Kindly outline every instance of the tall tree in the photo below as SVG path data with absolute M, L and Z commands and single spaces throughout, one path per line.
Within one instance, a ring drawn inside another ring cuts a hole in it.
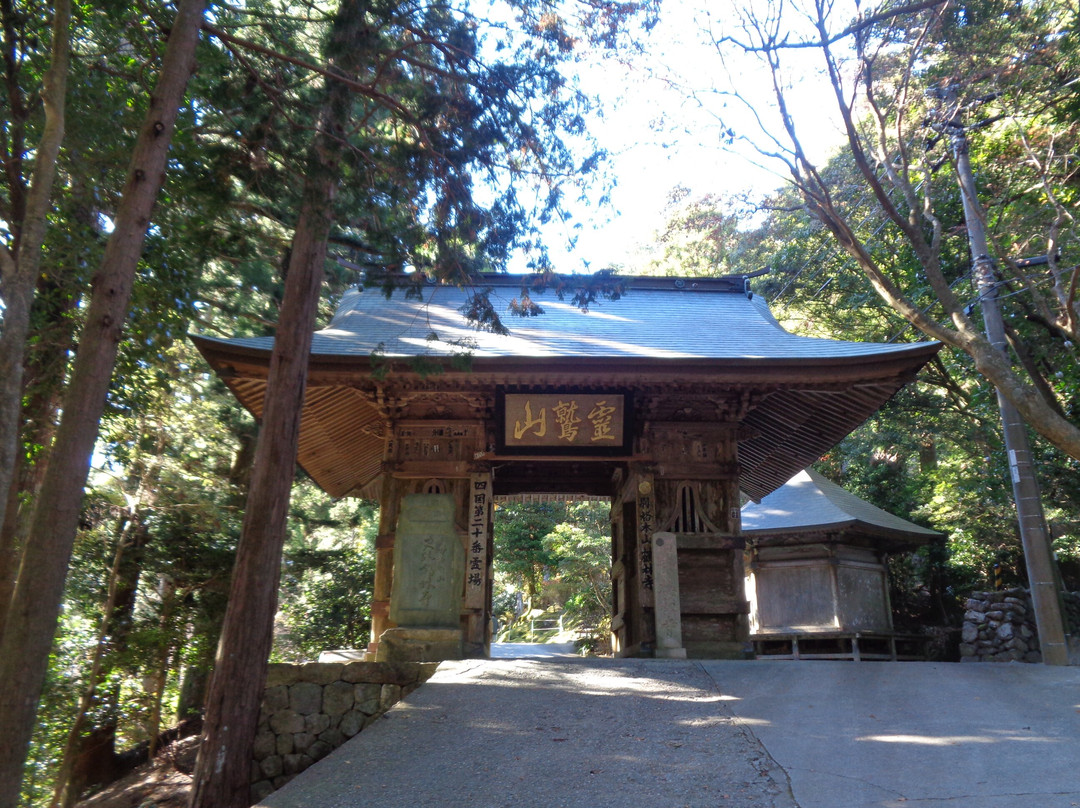
M 92 452 L 127 311 L 134 276 L 154 204 L 163 182 L 170 140 L 194 61 L 204 7 L 203 0 L 180 0 L 162 65 L 142 130 L 133 151 L 126 184 L 102 264 L 94 280 L 92 296 L 64 404 L 62 420 L 34 512 L 32 525 L 0 645 L 0 808 L 14 807 L 18 801 L 22 770 L 45 675 Z
M 32 174 L 27 184 L 23 173 L 26 125 L 30 112 L 20 73 L 21 49 L 17 41 L 26 33 L 10 3 L 0 8 L 3 24 L 3 51 L 9 116 L 3 141 L 8 198 L 3 217 L 8 243 L 0 245 L 0 291 L 3 301 L 0 341 L 0 635 L 3 631 L 19 549 L 13 532 L 4 530 L 8 504 L 16 504 L 9 495 L 15 476 L 23 387 L 23 365 L 30 324 L 31 304 L 40 273 L 42 253 L 58 157 L 65 130 L 65 94 L 71 47 L 71 0 L 58 0 L 53 9 L 50 58 L 41 82 L 40 93 L 45 119 L 36 148 Z
M 262 689 L 271 646 L 288 506 L 296 458 L 308 357 L 322 283 L 341 160 L 347 148 L 346 132 L 350 119 L 351 88 L 342 80 L 370 59 L 371 49 L 367 3 L 345 1 L 341 6 L 326 50 L 330 67 L 323 111 L 306 166 L 304 195 L 292 243 L 282 308 L 267 381 L 267 404 L 262 421 L 227 612 L 207 698 L 203 739 L 194 776 L 190 805 L 208 808 L 243 808 L 249 804 L 249 769 Z
M 726 59 L 755 56 L 772 75 L 773 103 L 769 109 L 737 83 L 727 97 L 752 110 L 765 129 L 755 133 L 724 123 L 732 140 L 753 140 L 767 157 L 783 162 L 807 209 L 822 223 L 886 303 L 921 332 L 969 355 L 980 373 L 1012 402 L 1035 431 L 1074 460 L 1080 460 L 1080 424 L 1053 402 L 1029 363 L 1012 363 L 985 339 L 951 270 L 950 249 L 962 254 L 966 247 L 956 239 L 947 199 L 956 200 L 950 158 L 925 147 L 940 139 L 924 125 L 929 118 L 946 126 L 957 112 L 977 99 L 991 104 L 983 107 L 985 136 L 1011 142 L 1033 184 L 1013 189 L 1030 202 L 1021 209 L 1016 196 L 997 209 L 992 245 L 1003 283 L 1012 284 L 1042 325 L 1060 360 L 1067 363 L 1075 350 L 1080 263 L 1075 262 L 1077 233 L 1067 204 L 1074 178 L 1066 154 L 1075 154 L 1076 130 L 1052 120 L 1052 109 L 1073 96 L 1080 65 L 1076 58 L 1076 8 L 1060 2 L 1015 3 L 990 0 L 963 5 L 937 0 L 862 10 L 853 5 L 847 18 L 836 5 L 816 0 L 782 6 L 742 8 L 741 29 L 714 37 L 714 43 Z M 790 56 L 814 52 L 823 78 L 829 84 L 849 156 L 873 203 L 876 215 L 860 220 L 845 203 L 844 189 L 809 156 L 804 136 L 811 125 L 793 112 Z M 1041 208 L 1042 228 L 1038 244 L 1008 235 L 1021 213 L 1028 214 Z M 955 101 L 939 104 L 932 90 L 943 83 L 961 87 Z M 1045 257 L 1045 270 L 1034 269 L 1022 260 L 1033 247 Z M 876 250 L 874 242 L 892 240 L 892 252 Z
M 73 807 L 85 782 L 75 774 L 76 761 L 84 747 L 84 732 L 92 705 L 105 677 L 108 653 L 125 644 L 130 630 L 139 573 L 138 557 L 148 535 L 139 512 L 147 506 L 146 499 L 156 491 L 159 480 L 161 454 L 160 449 L 151 460 L 137 463 L 141 468 L 134 495 L 129 501 L 118 530 L 115 550 L 108 578 L 107 594 L 99 629 L 92 655 L 90 669 L 75 718 L 69 730 L 54 788 L 53 806 Z M 115 742 L 116 723 L 112 722 L 106 742 L 111 752 Z
M 545 541 L 558 524 L 557 515 L 560 510 L 565 511 L 556 504 L 539 504 L 535 505 L 511 505 L 501 508 L 495 524 L 495 548 L 498 573 L 509 578 L 524 595 L 527 608 L 532 609 L 539 600 L 545 574 L 557 566 L 558 559 Z
M 695 198 L 687 187 L 678 187 L 672 190 L 663 214 L 663 223 L 654 236 L 654 242 L 646 251 L 648 256 L 642 265 L 633 267 L 634 273 L 696 276 L 700 277 L 752 271 L 753 267 L 747 266 L 748 230 L 743 224 L 750 216 L 749 202 L 712 193 Z

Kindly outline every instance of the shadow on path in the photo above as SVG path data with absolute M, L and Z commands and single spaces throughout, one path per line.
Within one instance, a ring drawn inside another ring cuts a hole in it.
M 443 664 L 433 678 L 370 727 L 260 803 L 267 808 L 378 806 L 382 808 L 531 808 L 640 806 L 644 808 L 736 806 L 740 808 L 796 808 L 783 772 L 777 770 L 754 736 L 735 720 L 699 664 L 685 661 L 552 658 L 467 660 Z
M 1076 765 L 1080 739 L 1080 668 L 994 664 L 620 660 L 558 656 L 443 662 L 435 676 L 376 723 L 260 803 L 267 808 L 451 808 L 569 807 L 716 808 L 1072 808 L 1080 805 L 1080 774 Z

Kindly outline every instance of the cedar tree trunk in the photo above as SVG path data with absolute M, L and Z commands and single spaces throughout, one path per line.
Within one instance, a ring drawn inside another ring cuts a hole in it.
M 127 312 L 133 280 L 154 204 L 164 180 L 168 149 L 179 109 L 194 63 L 205 0 L 180 0 L 154 93 L 135 145 L 113 231 L 92 284 L 92 295 L 63 408 L 63 415 L 32 517 L 30 531 L 0 648 L 0 808 L 15 808 L 19 798 L 22 771 L 35 722 L 38 701 L 45 678 L 92 453 Z
M 66 81 L 70 59 L 70 0 L 57 0 L 54 7 L 50 64 L 43 80 L 41 96 L 45 114 L 44 128 L 38 145 L 24 219 L 15 223 L 18 237 L 12 254 L 0 246 L 0 274 L 4 308 L 3 327 L 0 331 L 0 636 L 2 636 L 11 592 L 12 573 L 16 570 L 19 549 L 12 531 L 3 531 L 9 505 L 15 501 L 7 495 L 14 481 L 20 429 L 24 362 L 33 294 L 40 273 L 41 251 L 45 236 L 58 155 L 64 137 Z
M 269 367 L 264 410 L 226 615 L 208 695 L 203 738 L 195 771 L 190 806 L 194 808 L 247 808 L 250 804 L 250 779 L 253 745 L 271 647 L 290 492 L 295 470 L 301 414 L 311 345 L 338 180 L 338 167 L 345 148 L 345 132 L 350 116 L 350 91 L 344 83 L 328 79 L 326 99 L 308 160 L 304 192 L 288 264 L 282 308 Z M 343 0 L 327 52 L 338 75 L 363 57 L 364 4 Z

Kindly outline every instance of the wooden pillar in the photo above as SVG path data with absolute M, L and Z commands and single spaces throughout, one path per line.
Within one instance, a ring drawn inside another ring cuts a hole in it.
M 379 637 L 388 628 L 394 627 L 389 620 L 389 609 L 393 577 L 393 553 L 397 519 L 402 493 L 402 483 L 387 472 L 384 479 L 380 499 L 380 515 L 379 530 L 376 540 L 376 565 L 372 604 L 372 634 L 368 649 L 371 654 L 377 653 Z
M 652 474 L 640 474 L 638 478 L 636 488 L 636 508 L 637 546 L 637 557 L 639 588 L 639 603 L 646 608 L 652 608 L 654 604 L 654 579 L 652 537 L 657 528 L 654 480 Z
M 610 576 L 611 582 L 611 610 L 610 639 L 612 652 L 616 657 L 620 656 L 625 639 L 626 593 L 626 566 L 623 560 L 625 553 L 624 526 L 622 518 L 622 496 L 616 496 L 612 502 L 610 512 L 610 526 L 612 543 Z
M 636 557 L 630 561 L 636 566 L 636 597 L 638 614 L 633 616 L 634 635 L 632 648 L 627 650 L 636 655 L 646 648 L 651 649 L 655 641 L 655 590 L 652 537 L 657 530 L 657 509 L 655 493 L 655 482 L 652 474 L 638 473 L 634 488 L 636 496 L 635 501 Z
M 636 654 L 640 646 L 642 612 L 640 605 L 640 556 L 638 552 L 637 489 L 639 478 L 636 473 L 631 473 L 624 480 L 620 474 L 616 477 L 611 508 L 612 558 L 611 576 L 612 586 L 612 611 L 611 634 L 612 651 L 615 656 L 622 657 Z
M 611 511 L 612 527 L 612 651 L 617 656 L 624 657 L 650 653 L 655 634 L 654 621 L 654 576 L 652 552 L 652 534 L 656 531 L 653 477 L 647 470 L 635 469 L 624 480 L 616 479 Z
M 736 430 L 735 423 L 679 422 L 647 422 L 644 434 L 654 465 L 654 532 L 672 533 L 676 538 L 683 646 L 691 657 L 744 657 L 749 636 L 748 611 L 745 593 L 745 565 L 740 527 Z
M 735 538 L 735 548 L 731 555 L 732 569 L 731 573 L 734 586 L 737 612 L 736 621 L 736 641 L 748 645 L 750 634 L 749 618 L 750 614 L 749 598 L 746 589 L 747 582 L 745 545 L 742 537 L 740 496 L 738 479 L 730 477 L 717 482 L 722 489 L 726 520 L 723 528 L 727 534 Z M 733 445 L 732 452 L 738 452 Z

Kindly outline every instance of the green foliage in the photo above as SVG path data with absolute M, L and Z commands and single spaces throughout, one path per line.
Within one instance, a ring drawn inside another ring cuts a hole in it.
M 916 123 L 937 115 L 930 87 L 957 86 L 969 121 L 984 121 L 971 135 L 969 146 L 1002 283 L 999 292 L 1015 366 L 1028 385 L 1075 425 L 1080 385 L 1075 349 L 1076 301 L 1061 291 L 1078 276 L 1075 168 L 1080 139 L 1075 117 L 1061 113 L 1075 103 L 1080 67 L 1075 5 L 1057 2 L 1001 3 L 990 0 L 884 19 L 858 41 L 885 126 L 881 132 L 870 115 L 857 121 L 855 135 L 898 216 L 915 222 L 929 242 L 935 224 L 941 233 L 931 249 L 941 278 L 963 316 L 978 317 L 978 295 L 969 272 L 971 262 L 955 172 L 941 144 L 948 141 Z M 995 566 L 1006 585 L 1025 580 L 996 396 L 967 354 L 947 347 L 920 375 L 920 384 L 908 388 L 822 460 L 821 468 L 828 476 L 869 501 L 946 533 L 947 545 L 895 562 L 894 604 L 919 619 L 955 619 L 957 597 L 969 589 L 993 586 Z M 755 216 L 730 203 L 721 204 L 714 219 L 738 219 L 738 271 L 771 270 L 753 283 L 785 326 L 801 334 L 864 341 L 910 341 L 921 337 L 871 286 L 861 264 L 808 209 L 808 196 L 782 188 L 761 201 Z M 915 309 L 947 327 L 958 315 L 931 279 L 926 258 L 885 213 L 850 150 L 845 148 L 815 170 L 833 211 L 847 222 L 871 261 Z M 1077 461 L 1037 439 L 1034 448 L 1047 516 L 1067 586 L 1077 586 Z M 674 211 L 662 244 L 676 231 L 682 243 L 708 243 L 715 231 L 711 221 Z M 914 195 L 901 194 L 903 182 L 885 182 L 890 166 L 903 172 Z M 709 197 L 683 202 L 684 210 L 708 209 L 716 203 Z M 1049 265 L 1022 266 L 1017 260 L 1048 253 Z
M 611 544 L 607 505 L 589 502 L 568 503 L 565 520 L 553 529 L 546 541 L 552 554 L 558 559 L 557 576 L 547 586 L 555 601 L 561 603 L 562 610 L 571 625 L 581 627 L 595 634 L 606 633 L 612 611 L 610 570 Z
M 176 704 L 182 670 L 207 664 L 216 646 L 240 524 L 255 425 L 184 340 L 192 328 L 215 334 L 267 335 L 273 331 L 322 80 L 307 65 L 321 65 L 332 14 L 325 9 L 257 0 L 213 9 L 212 22 L 225 36 L 205 36 L 171 154 L 170 174 L 150 226 L 98 451 L 105 468 L 91 481 L 26 784 L 27 804 L 42 804 L 97 641 L 118 541 L 126 541 L 121 575 L 131 586 L 130 599 L 109 618 L 103 670 L 88 729 L 116 722 L 121 744 L 145 737 L 153 706 L 143 682 L 164 674 L 167 709 Z M 612 47 L 637 4 L 591 3 L 565 7 L 516 2 L 481 20 L 472 6 L 369 3 L 368 67 L 356 77 L 322 312 L 324 318 L 360 269 L 387 285 L 404 268 L 457 281 L 473 270 L 503 269 L 516 251 L 541 272 L 552 266 L 536 230 L 604 164 L 604 152 L 589 140 L 585 116 L 593 102 L 576 90 L 566 68 L 586 44 Z M 1058 263 L 1060 288 L 1078 261 L 1075 216 L 1080 54 L 1075 9 L 1063 2 L 1012 3 L 984 0 L 950 7 L 929 34 L 919 86 L 977 74 L 991 79 L 970 93 L 1000 92 L 984 115 L 1004 115 L 971 142 L 1001 270 L 1007 322 L 1029 368 L 1068 418 L 1080 413 L 1080 365 L 1053 297 L 1054 273 L 1022 271 L 1007 259 L 1048 252 Z M 922 377 L 824 460 L 825 472 L 861 497 L 947 533 L 947 546 L 893 561 L 894 603 L 914 620 L 937 619 L 965 588 L 986 586 L 993 564 L 1003 564 L 1007 581 L 1023 579 L 993 396 L 964 354 L 944 352 Z M 24 457 L 44 458 L 90 284 L 108 233 L 171 7 L 76 4 L 67 133 L 36 302 L 28 377 Z M 860 340 L 914 339 L 914 333 L 876 294 L 791 192 L 778 192 L 757 211 L 716 195 L 693 200 L 678 191 L 650 271 L 710 274 L 772 268 L 756 287 L 800 333 Z M 376 513 L 371 503 L 333 502 L 302 480 L 292 503 L 274 657 L 311 658 L 327 647 L 363 647 L 369 631 Z M 496 611 L 515 612 L 515 593 L 585 629 L 604 633 L 610 613 L 608 508 L 591 502 L 500 507 L 496 520 Z M 46 65 L 48 5 L 14 4 L 7 92 L 0 94 L 0 132 L 7 171 L 0 187 L 0 239 L 12 244 L 31 151 L 43 121 L 34 94 Z M 911 247 L 872 214 L 867 188 L 849 157 L 839 155 L 821 170 L 876 261 L 888 267 L 918 309 L 944 315 Z M 1051 525 L 1072 586 L 1080 586 L 1080 464 L 1039 443 L 1036 448 Z M 942 227 L 941 273 L 964 303 L 973 301 L 958 194 L 947 163 L 921 177 Z M 887 34 L 896 51 L 919 26 L 914 21 Z M 878 66 L 894 75 L 899 64 L 884 48 Z M 499 314 L 477 302 L 476 313 L 492 322 Z
M 120 574 L 135 587 L 111 627 L 103 651 L 103 678 L 89 712 L 86 731 L 116 724 L 118 750 L 147 739 L 157 695 L 145 684 L 164 671 L 165 722 L 170 723 L 178 704 L 181 680 L 190 667 L 203 668 L 213 657 L 225 609 L 232 562 L 239 533 L 253 422 L 215 378 L 192 371 L 193 348 L 177 342 L 164 356 L 167 383 L 149 383 L 138 392 L 138 408 L 113 408 L 104 423 L 102 451 L 106 467 L 93 476 L 68 580 L 63 625 L 53 660 L 25 790 L 29 804 L 41 804 L 50 786 L 94 650 L 119 538 L 128 537 Z M 373 504 L 347 500 L 334 503 L 305 478 L 298 482 L 290 516 L 290 541 L 282 574 L 277 658 L 312 658 L 325 648 L 366 646 L 370 626 L 370 602 L 374 560 L 370 547 L 378 519 Z
M 251 461 L 255 426 L 185 342 L 192 328 L 216 334 L 267 335 L 274 329 L 311 139 L 323 101 L 323 69 L 345 50 L 362 66 L 350 72 L 349 125 L 337 132 L 347 146 L 334 205 L 323 317 L 361 271 L 387 285 L 406 268 L 462 283 L 470 271 L 503 269 L 516 251 L 541 270 L 551 265 L 536 228 L 560 211 L 564 198 L 602 166 L 603 152 L 590 142 L 583 115 L 591 103 L 563 70 L 585 47 L 614 48 L 628 20 L 649 3 L 599 3 L 561 9 L 513 2 L 499 8 L 449 3 L 345 2 L 342 13 L 362 13 L 366 24 L 355 42 L 332 42 L 334 10 L 264 0 L 212 7 L 171 149 L 167 179 L 149 225 L 96 457 L 104 464 L 91 483 L 65 604 L 67 620 L 93 628 L 63 644 L 54 662 L 54 678 L 74 672 L 55 692 L 72 694 L 91 683 L 78 679 L 96 650 L 103 658 L 87 731 L 115 721 L 121 744 L 153 732 L 158 698 L 175 705 L 182 671 L 208 666 L 220 627 Z M 34 463 L 47 457 L 72 350 L 117 205 L 174 9 L 167 4 L 74 5 L 72 75 L 67 98 L 67 128 L 34 310 L 25 395 L 23 502 L 33 501 Z M 303 488 L 292 510 L 276 653 L 283 657 L 314 656 L 323 646 L 364 645 L 369 628 L 374 514 L 369 505 L 334 504 Z M 18 238 L 32 155 L 44 119 L 37 94 L 48 60 L 49 5 L 10 3 L 2 8 L 6 87 L 0 95 L 0 143 L 6 168 L 0 187 L 0 240 L 11 249 Z M 60 733 L 43 745 L 27 785 L 38 803 L 46 759 L 58 758 Z M 70 720 L 71 699 L 45 702 L 41 725 L 55 728 Z M 123 604 L 103 616 L 108 590 L 122 580 Z M 489 326 L 499 315 L 488 307 Z
M 267 335 L 274 329 L 311 139 L 323 100 L 323 69 L 346 49 L 362 66 L 350 74 L 349 125 L 337 133 L 347 143 L 334 210 L 323 318 L 361 271 L 386 284 L 407 268 L 460 283 L 474 270 L 502 270 L 517 252 L 539 270 L 551 267 L 537 229 L 604 164 L 582 117 L 591 103 L 563 69 L 587 47 L 610 48 L 619 43 L 627 21 L 651 3 L 593 3 L 559 10 L 517 1 L 498 8 L 449 3 L 346 2 L 343 11 L 364 14 L 364 33 L 354 42 L 330 42 L 334 11 L 267 0 L 241 4 L 213 6 L 170 152 L 169 172 L 147 232 L 95 462 L 102 466 L 91 482 L 65 600 L 65 620 L 86 630 L 62 635 L 52 672 L 56 685 L 43 707 L 42 728 L 48 728 L 27 782 L 31 802 L 40 802 L 79 688 L 95 685 L 87 731 L 116 723 L 118 743 L 128 743 L 154 731 L 159 698 L 176 705 L 182 672 L 208 666 L 218 635 L 241 520 L 255 427 L 216 378 L 211 378 L 185 338 L 194 329 L 216 334 Z M 74 4 L 72 74 L 67 101 L 67 127 L 33 315 L 25 396 L 23 502 L 33 501 L 34 465 L 46 457 L 89 292 L 112 222 L 174 9 L 167 4 L 109 4 Z M 362 646 L 369 632 L 375 515 L 369 504 L 332 504 L 308 487 L 300 489 L 291 515 L 276 655 L 310 657 L 326 646 Z M 48 61 L 49 5 L 15 2 L 2 8 L 6 91 L 0 94 L 0 143 L 6 168 L 0 187 L 0 239 L 9 249 L 17 242 L 33 151 L 44 120 L 37 93 Z M 102 681 L 86 682 L 87 661 L 101 652 Z M 111 614 L 104 614 L 108 592 L 120 580 L 123 593 Z M 498 312 L 477 309 L 496 328 Z
M 882 18 L 850 40 L 855 50 L 835 59 L 859 58 L 862 67 L 853 93 L 865 103 L 856 106 L 851 137 L 863 150 L 842 149 L 821 166 L 804 166 L 786 147 L 787 139 L 761 138 L 762 156 L 782 158 L 802 183 L 801 192 L 783 188 L 762 201 L 756 221 L 744 219 L 743 272 L 769 266 L 772 272 L 754 283 L 786 327 L 803 334 L 853 340 L 908 341 L 921 336 L 868 283 L 869 266 L 894 287 L 893 296 L 946 331 L 970 315 L 978 332 L 978 294 L 970 275 L 971 257 L 945 120 L 951 114 L 971 125 L 969 148 L 1001 283 L 999 293 L 1016 370 L 1028 393 L 1041 397 L 1074 426 L 1077 422 L 1076 300 L 1063 289 L 1079 277 L 1075 168 L 1080 139 L 1076 116 L 1062 112 L 1076 107 L 1079 46 L 1076 5 L 1052 0 L 1029 3 L 982 0 Z M 945 532 L 947 553 L 932 551 L 896 563 L 896 580 L 912 594 L 925 590 L 945 614 L 964 590 L 992 586 L 995 566 L 1007 585 L 1025 580 L 996 396 L 958 341 L 921 372 L 919 385 L 907 389 L 826 457 L 821 467 L 832 478 L 875 504 Z M 1076 461 L 1037 438 L 1034 449 L 1046 511 L 1068 586 L 1076 586 Z M 792 31 L 771 42 L 765 29 L 748 26 L 742 33 L 758 36 L 771 57 L 783 64 L 800 34 Z M 1041 256 L 1045 263 L 1026 266 L 1021 259 Z M 839 30 L 851 20 L 825 20 Z M 863 254 L 842 247 L 855 239 Z M 850 228 L 837 240 L 838 220 Z M 956 105 L 949 108 L 947 89 L 956 93 Z M 794 120 L 795 131 L 814 121 Z M 907 595 L 894 591 L 894 604 Z
M 339 648 L 365 648 L 370 638 L 371 611 L 375 566 L 374 542 L 378 527 L 378 508 L 374 502 L 345 500 L 332 502 L 305 479 L 294 494 L 290 525 L 291 535 L 283 560 L 282 585 L 273 659 L 283 661 L 314 660 L 321 651 Z
M 493 610 L 506 626 L 499 638 L 504 641 L 541 641 L 552 638 L 550 634 L 533 636 L 528 628 L 530 619 L 541 613 L 563 616 L 563 628 L 594 636 L 605 636 L 608 631 L 611 610 L 609 505 L 585 501 L 501 505 L 496 512 Z
M 94 642 L 94 625 L 82 615 L 66 613 L 62 615 L 50 662 L 48 677 L 41 698 L 38 720 L 31 743 L 24 776 L 21 805 L 30 806 L 46 805 L 52 796 L 54 775 L 71 725 L 76 713 L 85 670 L 83 663 L 86 649 Z
M 748 271 L 747 262 L 753 249 L 748 230 L 741 224 L 749 219 L 752 213 L 746 200 L 712 194 L 693 198 L 689 189 L 677 186 L 671 193 L 664 213 L 665 219 L 662 229 L 655 234 L 655 242 L 642 266 L 634 270 L 646 274 L 705 277 L 728 275 Z
M 557 524 L 557 516 L 562 508 L 558 502 L 526 505 L 514 504 L 502 506 L 496 511 L 495 530 L 495 558 L 498 572 L 507 577 L 510 581 L 530 602 L 539 597 L 544 579 L 557 564 L 558 558 L 545 547 L 545 540 Z

